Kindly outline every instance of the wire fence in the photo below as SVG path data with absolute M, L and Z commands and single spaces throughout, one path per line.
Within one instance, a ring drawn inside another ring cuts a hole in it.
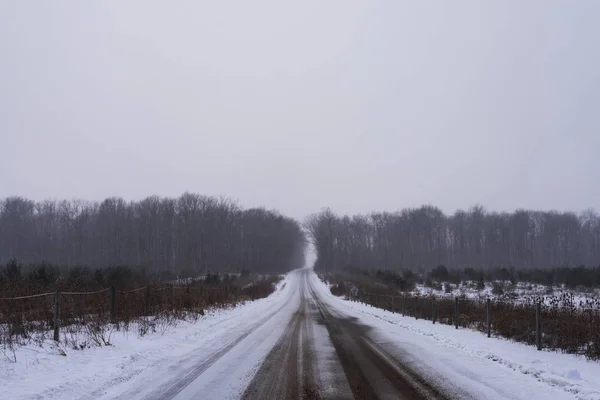
M 494 336 L 506 338 L 536 346 L 538 350 L 547 349 L 582 355 L 592 360 L 600 360 L 600 309 L 596 307 L 565 307 L 555 304 L 544 304 L 541 300 L 520 302 L 485 299 L 470 299 L 427 296 L 396 295 L 351 291 L 347 291 L 346 296 L 349 300 L 362 303 L 406 316 L 454 326 L 456 328 L 471 328 L 487 334 L 488 337 Z
M 106 325 L 125 326 L 135 321 L 163 315 L 179 318 L 189 314 L 202 315 L 207 308 L 228 306 L 266 296 L 273 291 L 273 280 L 266 280 L 243 288 L 232 284 L 212 285 L 201 284 L 179 285 L 149 285 L 129 290 L 118 290 L 114 287 L 92 292 L 64 292 L 58 291 L 14 297 L 0 297 L 0 345 L 9 346 L 32 337 L 34 333 L 52 332 L 53 339 L 57 342 L 61 340 L 61 333 L 74 331 L 81 327 L 97 330 Z

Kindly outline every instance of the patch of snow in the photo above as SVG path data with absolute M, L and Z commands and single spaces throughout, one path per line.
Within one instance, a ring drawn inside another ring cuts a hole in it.
M 476 300 L 481 300 L 489 298 L 493 300 L 509 300 L 519 303 L 531 298 L 539 298 L 545 305 L 550 305 L 552 301 L 561 300 L 559 303 L 562 305 L 572 304 L 577 307 L 587 307 L 586 302 L 598 301 L 600 298 L 600 290 L 596 289 L 588 292 L 583 292 L 567 288 L 563 285 L 555 286 L 551 288 L 543 285 L 524 282 L 517 282 L 513 285 L 508 281 L 504 281 L 486 282 L 484 288 L 478 289 L 476 281 L 463 281 L 458 285 L 450 284 L 452 289 L 448 291 L 445 290 L 447 283 L 442 284 L 442 289 L 440 290 L 426 286 L 422 284 L 417 284 L 411 294 L 422 296 L 433 296 L 441 298 L 448 298 L 459 297 Z M 504 294 L 495 294 L 493 291 L 493 284 L 501 285 L 504 289 Z
M 574 370 L 569 370 L 566 375 L 566 378 L 572 380 L 581 380 L 581 376 L 578 370 L 576 369 L 572 369 Z

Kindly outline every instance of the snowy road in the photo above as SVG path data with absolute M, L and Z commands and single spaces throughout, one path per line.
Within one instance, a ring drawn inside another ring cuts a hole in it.
M 348 399 L 437 399 L 449 398 L 442 387 L 435 387 L 397 359 L 394 355 L 378 344 L 369 337 L 369 327 L 360 324 L 356 318 L 350 318 L 337 311 L 320 297 L 311 270 L 305 269 L 292 272 L 292 277 L 287 284 L 291 284 L 290 300 L 259 320 L 244 333 L 228 340 L 228 344 L 191 367 L 187 366 L 176 373 L 169 371 L 169 375 L 176 377 L 148 393 L 144 393 L 136 388 L 127 393 L 128 397 L 142 397 L 153 399 L 191 399 L 228 397 L 250 399 L 316 399 L 325 398 Z M 275 343 L 256 372 L 253 368 L 260 353 L 255 350 L 269 343 Z M 240 382 L 253 373 L 253 378 L 241 394 L 235 382 Z M 274 322 L 284 328 L 275 341 L 271 334 Z
M 444 398 L 440 390 L 434 388 L 394 360 L 392 356 L 368 338 L 369 327 L 361 325 L 356 321 L 340 314 L 322 300 L 313 286 L 308 269 L 301 272 L 300 292 L 301 296 L 301 305 L 288 327 L 282 339 L 270 354 L 246 391 L 243 397 L 249 399 L 310 399 L 328 398 L 349 399 L 353 398 L 364 399 L 388 398 L 401 399 L 429 399 Z M 337 357 L 331 371 L 341 377 L 343 373 L 346 379 L 338 379 L 337 383 L 326 382 L 319 374 L 319 363 L 314 362 L 314 332 L 313 328 L 315 323 L 324 326 L 329 339 L 333 345 Z
M 310 268 L 291 272 L 286 279 L 284 288 L 278 293 L 279 301 L 275 301 L 256 318 L 240 318 L 238 329 L 222 333 L 221 343 L 215 342 L 214 351 L 208 354 L 192 353 L 174 365 L 150 373 L 151 380 L 128 386 L 130 390 L 111 397 L 163 399 L 312 399 L 523 399 L 541 398 L 566 399 L 582 393 L 565 392 L 565 387 L 548 385 L 525 374 L 506 369 L 492 362 L 466 357 L 462 352 L 432 343 L 427 347 L 428 341 L 403 328 L 366 313 L 357 305 L 334 297 Z M 159 384 L 155 381 L 157 374 L 172 377 Z
M 197 350 L 169 362 L 159 364 L 127 383 L 105 392 L 105 398 L 160 399 L 361 399 L 548 399 L 595 399 L 595 394 L 573 389 L 557 379 L 546 381 L 534 378 L 535 373 L 515 371 L 493 362 L 466 355 L 460 350 L 441 345 L 370 313 L 376 309 L 335 298 L 310 268 L 290 272 L 278 292 L 262 303 L 250 304 L 245 315 L 215 326 L 215 338 Z
M 0 398 L 21 399 L 178 399 L 506 399 L 517 400 L 556 399 L 600 400 L 600 364 L 569 355 L 537 351 L 532 347 L 499 339 L 489 339 L 477 332 L 417 320 L 335 297 L 310 268 L 290 272 L 271 296 L 228 310 L 216 310 L 196 322 L 183 323 L 165 333 L 139 337 L 120 332 L 114 337 L 113 346 L 76 351 L 65 349 L 26 347 L 17 352 L 18 364 L 4 361 L 0 384 Z

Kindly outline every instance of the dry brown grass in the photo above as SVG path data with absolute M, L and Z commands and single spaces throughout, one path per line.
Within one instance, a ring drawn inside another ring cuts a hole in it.
M 179 321 L 202 316 L 207 309 L 231 307 L 244 302 L 268 296 L 274 289 L 274 284 L 281 278 L 277 277 L 270 277 L 241 287 L 231 282 L 209 285 L 198 282 L 186 285 L 174 285 L 156 284 L 130 290 L 116 290 L 116 315 L 112 315 L 112 290 L 106 289 L 98 292 L 84 293 L 60 292 L 60 341 L 71 348 L 84 348 L 93 345 L 109 345 L 112 330 L 129 330 L 131 326 L 137 326 L 140 336 L 152 331 L 163 330 Z M 37 297 L 9 298 L 0 293 L 0 346 L 5 352 L 21 345 L 32 343 L 40 344 L 52 336 L 55 316 L 55 293 Z M 10 294 L 24 294 L 12 287 Z

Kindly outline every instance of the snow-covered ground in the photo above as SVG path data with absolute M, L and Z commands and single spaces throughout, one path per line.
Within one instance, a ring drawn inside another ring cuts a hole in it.
M 359 303 L 348 301 L 331 294 L 329 287 L 313 275 L 313 286 L 319 289 L 319 296 L 332 307 L 374 328 L 373 334 L 380 342 L 392 344 L 402 356 L 414 360 L 414 366 L 434 380 L 442 380 L 441 385 L 453 385 L 458 389 L 465 388 L 477 398 L 494 399 L 568 399 L 595 400 L 600 399 L 600 363 L 587 360 L 583 357 L 546 351 L 538 351 L 533 347 L 498 338 L 488 338 L 479 332 L 466 329 L 455 330 L 454 327 L 406 317 Z
M 292 273 L 279 283 L 276 292 L 268 297 L 230 309 L 210 312 L 196 322 L 183 322 L 163 333 L 148 334 L 140 338 L 134 329 L 130 333 L 114 332 L 111 338 L 111 346 L 74 350 L 57 346 L 50 340 L 41 347 L 33 345 L 18 348 L 14 354 L 0 355 L 0 399 L 46 399 L 144 398 L 152 395 L 152 391 L 164 385 L 168 387 L 174 380 L 194 377 L 182 375 L 182 371 L 188 374 L 190 366 L 203 365 L 207 370 L 195 384 L 194 390 L 211 396 L 202 398 L 238 398 L 268 353 L 281 335 L 288 321 L 299 306 L 297 274 Z M 227 355 L 228 351 L 235 346 L 235 354 Z
M 194 323 L 181 323 L 163 333 L 148 334 L 140 338 L 136 332 L 112 334 L 111 346 L 74 350 L 57 347 L 50 341 L 39 347 L 33 345 L 19 348 L 15 351 L 16 362 L 3 355 L 0 361 L 0 399 L 77 399 L 128 399 L 173 397 L 180 398 L 232 399 L 239 398 L 283 333 L 300 306 L 302 289 L 298 271 L 292 271 L 278 286 L 277 291 L 267 298 L 230 309 L 211 312 Z M 333 296 L 326 285 L 311 272 L 310 283 L 318 297 L 337 313 L 356 318 L 360 324 L 371 326 L 370 337 L 429 379 L 457 394 L 457 398 L 467 398 L 460 393 L 469 393 L 473 399 L 563 399 L 600 400 L 600 363 L 587 361 L 577 356 L 536 350 L 532 347 L 497 338 L 489 339 L 481 333 L 406 317 Z M 318 368 L 328 371 L 341 371 L 335 366 L 339 361 L 323 327 L 314 323 Z M 343 373 L 328 378 L 333 381 L 343 379 Z
M 483 299 L 488 298 L 497 299 L 513 299 L 517 300 L 527 296 L 548 298 L 567 295 L 573 296 L 573 300 L 577 304 L 581 301 L 600 298 L 600 289 L 595 289 L 584 292 L 579 290 L 569 289 L 565 285 L 550 287 L 543 285 L 524 282 L 518 282 L 511 286 L 511 281 L 499 281 L 492 283 L 486 282 L 485 287 L 481 289 L 477 288 L 477 283 L 467 281 L 458 285 L 443 283 L 441 289 L 436 289 L 419 284 L 416 285 L 414 293 L 425 295 L 434 295 L 437 297 L 455 297 L 460 296 L 472 299 Z M 494 293 L 494 284 L 503 288 L 503 293 Z M 446 290 L 445 285 L 450 285 L 449 290 Z
M 443 283 L 439 283 L 439 287 L 435 288 L 426 286 L 422 284 L 416 284 L 414 290 L 408 292 L 413 295 L 428 296 L 434 296 L 440 298 L 451 298 L 458 297 L 476 300 L 478 299 L 482 300 L 488 298 L 492 299 L 516 302 L 524 302 L 531 299 L 540 300 L 547 304 L 554 303 L 559 300 L 560 304 L 567 306 L 572 305 L 579 307 L 588 308 L 591 301 L 597 303 L 596 307 L 600 308 L 600 289 L 591 289 L 586 291 L 570 289 L 563 285 L 550 287 L 543 285 L 524 282 L 518 282 L 512 285 L 510 281 L 506 281 L 486 282 L 483 288 L 477 288 L 477 282 L 471 281 L 464 281 L 459 284 Z M 494 293 L 494 285 L 502 288 L 502 293 Z

